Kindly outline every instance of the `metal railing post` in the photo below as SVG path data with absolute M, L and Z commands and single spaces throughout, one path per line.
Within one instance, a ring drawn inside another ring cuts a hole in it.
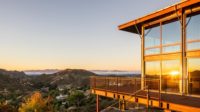
M 107 92 L 107 84 L 106 75 L 104 81 L 105 79 L 105 89 Z
M 117 94 L 118 92 L 118 76 L 117 78 Z
M 96 112 L 99 112 L 100 108 L 99 110 L 99 95 L 96 95 Z
M 94 77 L 94 87 L 96 90 L 96 77 Z
M 147 85 L 147 108 L 149 108 L 149 87 Z
M 160 86 L 162 86 L 160 84 L 161 80 L 159 79 L 158 83 L 159 87 L 158 90 L 159 88 L 159 106 L 160 108 L 161 100 L 161 92 L 160 88 L 161 90 Z
M 135 88 L 134 92 L 137 91 L 137 81 L 135 77 Z

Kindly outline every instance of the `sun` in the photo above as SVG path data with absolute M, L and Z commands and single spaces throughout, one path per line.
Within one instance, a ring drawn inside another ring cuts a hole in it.
M 180 74 L 180 72 L 178 71 L 171 71 L 170 74 L 172 76 L 176 76 Z

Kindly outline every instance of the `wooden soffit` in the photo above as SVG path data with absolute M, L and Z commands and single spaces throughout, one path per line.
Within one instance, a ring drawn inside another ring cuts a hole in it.
M 147 15 L 145 16 L 131 21 L 120 25 L 118 27 L 119 30 L 125 31 L 138 34 L 141 34 L 141 30 L 143 25 L 154 21 L 168 16 L 168 15 L 172 15 L 171 14 L 181 10 L 184 9 L 190 8 L 190 7 L 194 6 L 194 5 L 199 7 L 200 5 L 200 0 L 186 0 L 168 7 L 155 12 Z

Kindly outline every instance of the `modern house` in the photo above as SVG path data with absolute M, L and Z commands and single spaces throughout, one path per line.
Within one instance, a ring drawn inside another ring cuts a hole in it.
M 200 0 L 183 0 L 178 3 L 145 16 L 131 21 L 121 25 L 118 28 L 123 31 L 138 34 L 138 38 L 141 38 L 141 61 L 142 65 L 141 76 L 140 78 L 124 77 L 91 77 L 91 92 L 97 95 L 97 112 L 99 112 L 99 96 L 103 96 L 119 100 L 119 106 L 123 111 L 126 107 L 126 102 L 135 102 L 147 105 L 148 106 L 161 108 L 165 110 L 172 111 L 177 111 L 186 112 L 190 111 L 195 112 L 200 112 Z

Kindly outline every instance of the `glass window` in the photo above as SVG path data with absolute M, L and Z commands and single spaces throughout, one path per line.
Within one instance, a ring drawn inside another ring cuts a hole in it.
M 190 94 L 200 95 L 200 58 L 194 58 L 192 59 L 188 59 L 188 75 L 189 79 L 188 84 L 189 88 L 188 86 L 189 95 Z
M 173 22 L 162 25 L 162 44 L 164 45 L 166 44 L 179 43 L 181 42 L 181 26 L 179 22 L 180 21 L 176 21 L 174 22 Z
M 187 50 L 196 50 L 200 49 L 200 42 L 195 42 L 191 43 L 187 43 Z
M 187 20 L 188 24 L 186 28 L 187 28 L 186 30 L 187 42 L 196 40 L 200 40 L 200 15 L 194 15 L 196 16 L 188 17 L 187 16 Z M 190 43 L 187 43 L 187 50 L 191 50 L 200 49 L 200 42 L 194 42 Z
M 175 45 L 177 46 L 171 46 L 163 47 L 163 53 L 177 52 L 180 51 L 180 45 Z
M 159 54 L 160 52 L 160 48 L 154 48 L 146 50 L 145 51 L 145 55 L 146 55 Z
M 148 29 L 145 30 L 145 41 L 144 39 L 145 43 L 144 41 L 145 45 L 145 48 L 154 47 L 155 46 L 159 46 L 160 44 L 160 26 L 156 26 L 158 27 L 155 27 Z
M 187 40 L 196 40 L 200 39 L 200 15 L 194 15 L 196 16 L 188 17 L 187 18 L 187 22 L 189 22 L 187 26 L 187 34 L 186 32 L 187 36 Z
M 162 85 L 162 91 L 171 92 L 179 92 L 179 83 L 181 82 L 180 77 L 181 74 L 179 69 L 180 65 L 180 61 L 178 60 L 169 60 L 165 61 L 162 61 L 162 74 L 161 78 L 163 79 L 161 79 Z
M 146 86 L 150 87 L 149 88 L 149 89 L 158 90 L 159 88 L 159 80 L 161 72 L 160 63 L 160 61 L 154 61 L 150 62 L 146 62 L 145 65 L 145 72 L 146 76 L 145 74 L 146 79 L 145 82 Z

